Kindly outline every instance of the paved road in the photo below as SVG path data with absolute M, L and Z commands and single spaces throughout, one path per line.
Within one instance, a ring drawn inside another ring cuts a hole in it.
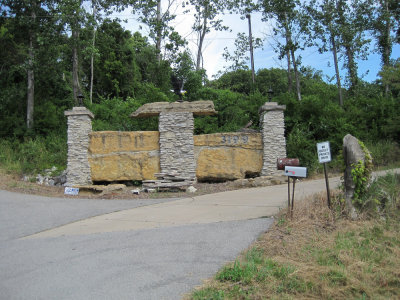
M 251 244 L 260 233 L 267 230 L 271 223 L 271 219 L 260 219 L 202 224 L 191 224 L 179 226 L 136 230 L 130 230 L 40 238 L 23 238 L 39 232 L 93 216 L 106 214 L 130 208 L 175 201 L 174 199 L 152 200 L 102 200 L 50 198 L 17 194 L 0 190 L 0 299 L 177 299 L 211 276 L 228 261 L 234 260 L 237 255 Z
M 228 261 L 232 260 L 272 224 L 272 219 L 268 217 L 276 213 L 287 201 L 287 185 L 248 189 L 183 199 L 143 200 L 100 200 L 61 198 L 48 198 L 0 191 L 0 299 L 178 299 L 213 274 Z M 296 185 L 296 200 L 307 195 L 325 190 L 324 180 L 302 182 Z M 339 182 L 339 178 L 330 178 L 332 188 Z

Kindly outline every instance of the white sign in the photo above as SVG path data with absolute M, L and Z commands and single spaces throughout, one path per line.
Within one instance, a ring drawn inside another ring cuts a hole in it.
M 65 191 L 64 194 L 69 195 L 78 195 L 79 191 L 79 188 L 65 187 Z
M 329 142 L 324 142 L 320 143 L 317 143 L 317 148 L 319 163 L 326 163 L 331 161 L 330 144 Z

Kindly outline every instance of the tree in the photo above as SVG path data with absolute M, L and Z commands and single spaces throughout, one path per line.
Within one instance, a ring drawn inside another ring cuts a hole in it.
M 366 31 L 368 27 L 368 19 L 371 13 L 368 0 L 351 0 L 351 2 L 344 0 L 336 0 L 337 21 L 338 27 L 338 33 L 340 37 L 340 45 L 345 58 L 345 64 L 344 64 L 348 71 L 349 93 L 354 95 L 359 82 L 358 73 L 358 68 L 356 60 L 360 58 L 365 59 L 368 53 L 368 46 L 370 41 L 366 36 Z
M 226 71 L 235 71 L 241 69 L 247 70 L 248 66 L 249 56 L 248 57 L 249 49 L 249 40 L 245 33 L 239 32 L 235 41 L 235 49 L 232 54 L 226 46 L 224 49 L 223 57 L 226 62 L 231 62 L 232 64 L 230 66 L 226 67 Z M 262 46 L 262 42 L 260 38 L 255 38 L 257 39 L 253 39 L 253 48 L 258 48 Z
M 388 87 L 388 88 L 396 97 L 400 97 L 400 58 L 399 58 L 395 61 L 389 61 L 388 65 L 383 66 L 382 70 L 379 72 L 379 76 L 380 76 L 383 84 Z
M 155 43 L 157 53 L 158 61 L 161 62 L 162 56 L 162 45 L 165 41 L 165 50 L 171 53 L 176 53 L 177 48 L 185 45 L 186 43 L 179 34 L 169 23 L 175 19 L 176 15 L 172 13 L 173 8 L 177 6 L 177 0 L 166 0 L 168 1 L 154 0 L 150 1 L 140 0 L 135 3 L 133 7 L 134 8 L 134 12 L 139 14 L 139 20 L 148 26 L 150 31 L 149 36 Z
M 92 3 L 93 11 L 99 12 L 93 16 L 90 16 L 89 12 L 82 6 L 84 0 L 66 0 L 64 1 L 55 1 L 55 5 L 53 7 L 53 14 L 58 15 L 61 23 L 65 25 L 65 30 L 71 32 L 70 44 L 72 52 L 72 84 L 73 96 L 76 106 L 78 103 L 77 96 L 82 93 L 80 74 L 80 49 L 82 42 L 80 37 L 82 29 L 87 27 L 90 23 L 94 28 L 98 20 L 101 20 L 102 16 L 101 11 L 106 15 L 110 14 L 113 10 L 119 11 L 131 4 L 133 4 L 137 1 L 123 0 L 93 0 Z M 92 39 L 86 39 L 85 42 L 93 45 Z M 93 46 L 91 51 L 95 51 Z
M 339 47 L 338 43 L 339 37 L 339 30 L 337 24 L 338 15 L 336 9 L 335 0 L 325 0 L 321 1 L 313 0 L 306 6 L 306 10 L 312 18 L 311 27 L 313 32 L 311 37 L 314 42 L 314 45 L 317 46 L 320 53 L 328 51 L 332 52 L 335 71 L 336 83 L 338 90 L 339 104 L 343 107 L 343 97 L 339 67 L 338 62 L 338 55 Z
M 93 91 L 96 96 L 105 98 L 110 97 L 121 97 L 124 99 L 134 96 L 134 91 L 141 79 L 138 67 L 136 63 L 134 49 L 132 46 L 132 34 L 127 30 L 123 29 L 121 25 L 116 21 L 105 19 L 100 25 L 97 30 L 97 38 L 96 55 L 94 60 L 93 73 Z M 82 70 L 84 74 L 89 74 L 91 65 L 91 52 L 90 57 L 82 60 Z M 90 28 L 86 30 L 82 30 L 82 37 L 89 40 L 92 31 Z
M 271 19 L 275 19 L 275 26 L 273 29 L 275 35 L 280 35 L 285 39 L 284 43 L 278 41 L 278 50 L 280 54 L 280 59 L 286 56 L 288 60 L 288 66 L 290 66 L 290 59 L 293 66 L 296 84 L 296 94 L 299 101 L 301 100 L 300 79 L 298 68 L 299 61 L 295 54 L 296 50 L 301 49 L 300 39 L 307 27 L 304 24 L 307 20 L 300 10 L 300 2 L 297 0 L 262 0 L 261 6 L 264 17 L 264 21 Z M 290 75 L 290 70 L 288 72 Z
M 381 55 L 381 57 L 383 68 L 390 68 L 390 58 L 392 51 L 393 43 L 396 39 L 396 31 L 395 33 L 396 21 L 399 25 L 400 9 L 400 5 L 398 1 L 390 0 L 379 0 L 377 4 L 374 7 L 374 12 L 375 18 L 373 18 L 371 23 L 371 27 L 375 36 L 377 40 L 378 50 Z M 387 81 L 384 86 L 386 96 L 389 92 L 389 85 Z M 395 19 L 397 14 L 397 20 Z
M 195 12 L 194 17 L 195 21 L 192 28 L 197 34 L 197 45 L 196 66 L 196 70 L 202 69 L 204 40 L 207 33 L 208 33 L 213 29 L 219 31 L 228 30 L 227 26 L 222 25 L 222 20 L 218 18 L 218 15 L 223 12 L 227 4 L 225 0 L 188 0 L 183 3 L 183 7 L 188 7 L 189 3 L 194 8 Z M 190 10 L 185 11 L 189 12 Z
M 22 0 L 14 1 L 4 0 L 2 6 L 4 5 L 4 13 L 12 18 L 15 23 L 15 30 L 19 31 L 20 37 L 21 38 L 20 42 L 26 49 L 27 54 L 24 58 L 24 63 L 20 62 L 26 70 L 27 74 L 26 126 L 28 129 L 32 129 L 34 125 L 34 113 L 35 91 L 35 74 L 36 54 L 38 50 L 38 40 L 44 37 L 40 37 L 40 33 L 46 25 L 46 17 L 48 16 L 48 12 L 45 8 L 51 5 L 53 1 L 44 1 L 34 0 L 35 1 Z M 41 19 L 36 17 L 41 14 Z

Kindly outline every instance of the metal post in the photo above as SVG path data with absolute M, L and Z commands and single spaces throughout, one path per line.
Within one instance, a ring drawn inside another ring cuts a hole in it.
M 290 209 L 290 177 L 288 177 L 288 212 Z
M 331 207 L 330 192 L 329 185 L 328 175 L 327 174 L 326 163 L 322 164 L 324 165 L 324 171 L 326 184 L 327 192 L 327 198 L 328 208 L 332 208 Z
M 291 211 L 291 218 L 293 218 L 294 201 L 295 185 L 296 179 L 298 178 L 294 177 L 293 180 L 293 187 L 292 196 Z

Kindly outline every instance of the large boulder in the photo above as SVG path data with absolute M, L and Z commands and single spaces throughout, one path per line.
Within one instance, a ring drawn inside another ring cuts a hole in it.
M 352 172 L 355 168 L 364 169 L 365 171 L 363 175 L 365 178 L 364 185 L 368 185 L 370 178 L 369 166 L 371 158 L 369 151 L 363 145 L 358 139 L 348 133 L 343 140 L 343 153 L 345 165 L 344 180 L 345 195 L 346 205 L 348 212 L 352 219 L 354 219 L 357 217 L 357 213 L 353 203 L 355 197 L 356 188 L 359 188 L 353 178 Z M 356 195 L 357 197 L 361 195 Z

